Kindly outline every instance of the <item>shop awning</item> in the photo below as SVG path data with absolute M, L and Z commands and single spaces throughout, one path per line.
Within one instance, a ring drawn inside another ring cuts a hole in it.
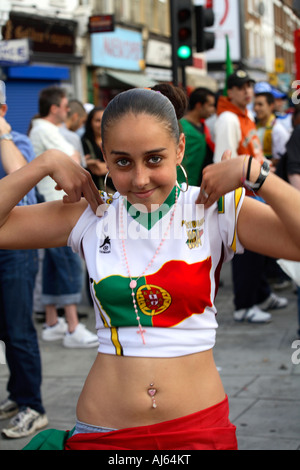
M 134 87 L 139 88 L 143 88 L 152 87 L 159 83 L 156 81 L 144 74 L 138 73 L 123 72 L 115 71 L 106 71 L 107 76 L 112 78 L 124 84 Z

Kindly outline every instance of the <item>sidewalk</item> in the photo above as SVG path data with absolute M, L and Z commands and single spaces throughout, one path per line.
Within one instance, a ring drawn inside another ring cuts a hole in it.
M 215 359 L 226 390 L 229 397 L 231 412 L 230 418 L 237 427 L 237 434 L 240 450 L 300 450 L 300 342 L 295 350 L 291 347 L 297 339 L 297 297 L 290 288 L 279 295 L 289 297 L 289 304 L 286 309 L 273 312 L 273 322 L 267 325 L 238 324 L 232 320 L 232 293 L 230 265 L 225 265 L 221 277 L 225 286 L 220 288 L 217 300 L 219 329 L 217 333 L 217 342 L 215 350 Z M 77 400 L 86 377 L 96 355 L 96 350 L 70 350 L 63 348 L 59 342 L 47 343 L 40 341 L 40 345 L 43 367 L 43 383 L 42 394 L 49 421 L 49 428 L 67 430 L 73 428 L 75 421 Z M 0 438 L 0 450 L 20 450 L 30 441 L 31 437 L 11 440 Z M 8 373 L 7 366 L 0 364 L 0 401 L 6 397 L 6 386 Z M 94 315 L 92 310 L 83 305 L 79 311 L 89 312 L 88 318 L 83 320 L 89 329 L 94 329 Z M 41 323 L 35 323 L 40 336 L 42 327 Z M 5 427 L 9 421 L 1 421 L 0 428 Z M 292 356 L 296 359 L 293 365 Z

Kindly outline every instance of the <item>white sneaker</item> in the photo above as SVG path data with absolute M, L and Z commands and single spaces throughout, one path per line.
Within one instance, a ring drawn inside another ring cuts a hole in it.
M 8 398 L 7 398 L 1 402 L 0 405 L 0 420 L 2 420 L 10 418 L 17 414 L 19 410 L 17 403 L 13 401 Z
M 254 306 L 248 309 L 242 309 L 234 312 L 234 320 L 240 322 L 247 321 L 245 322 L 252 323 L 266 323 L 271 322 L 272 318 L 271 314 L 264 312 L 259 308 L 256 306 Z
M 36 431 L 48 425 L 48 420 L 46 414 L 41 414 L 34 410 L 30 408 L 26 408 L 25 410 L 21 411 L 14 417 L 11 420 L 8 428 L 2 429 L 2 436 L 9 438 L 19 438 L 27 436 L 32 434 Z
M 64 318 L 58 316 L 58 320 L 55 326 L 49 326 L 45 325 L 42 331 L 42 339 L 45 341 L 53 341 L 57 340 L 62 339 L 67 331 L 67 324 Z
M 97 335 L 92 333 L 86 329 L 85 325 L 79 323 L 76 328 L 74 332 L 72 333 L 67 332 L 64 337 L 63 341 L 63 345 L 67 348 L 91 348 L 99 346 L 99 341 Z
M 285 308 L 288 304 L 288 299 L 283 297 L 280 297 L 273 293 L 271 293 L 269 297 L 263 302 L 260 304 L 258 304 L 258 307 L 262 310 L 267 310 L 280 309 Z

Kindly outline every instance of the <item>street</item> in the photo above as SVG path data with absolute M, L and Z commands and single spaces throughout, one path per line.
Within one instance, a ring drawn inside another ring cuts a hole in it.
M 239 324 L 232 320 L 232 290 L 230 265 L 224 265 L 221 277 L 223 283 L 217 298 L 219 329 L 217 333 L 217 343 L 215 349 L 215 360 L 229 398 L 231 412 L 229 417 L 237 427 L 237 436 L 240 450 L 300 450 L 300 342 L 297 336 L 297 297 L 291 287 L 279 294 L 289 298 L 288 308 L 273 312 L 273 320 L 270 324 L 262 325 Z M 43 399 L 49 421 L 49 427 L 64 430 L 72 429 L 75 423 L 76 403 L 85 379 L 96 354 L 95 350 L 70 350 L 63 348 L 59 342 L 47 343 L 40 341 L 40 345 L 43 365 Z M 5 440 L 0 437 L 0 450 L 20 450 L 32 439 L 28 437 L 21 439 Z M 0 364 L 0 400 L 4 400 L 8 373 L 6 365 Z M 82 304 L 80 311 L 89 313 L 88 318 L 82 320 L 90 329 L 94 328 L 94 319 L 92 309 Z M 42 323 L 35 323 L 40 336 Z M 8 421 L 1 421 L 1 428 L 6 425 Z

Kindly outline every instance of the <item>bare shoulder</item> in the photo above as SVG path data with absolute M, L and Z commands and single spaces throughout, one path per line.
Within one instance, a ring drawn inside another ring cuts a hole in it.
M 47 202 L 30 206 L 18 206 L 14 208 L 5 224 L 1 227 L 0 234 L 0 247 L 3 249 L 28 249 L 58 247 L 67 245 L 68 238 L 73 228 L 88 205 L 86 199 L 82 199 L 76 203 L 65 203 L 62 201 L 57 201 Z

